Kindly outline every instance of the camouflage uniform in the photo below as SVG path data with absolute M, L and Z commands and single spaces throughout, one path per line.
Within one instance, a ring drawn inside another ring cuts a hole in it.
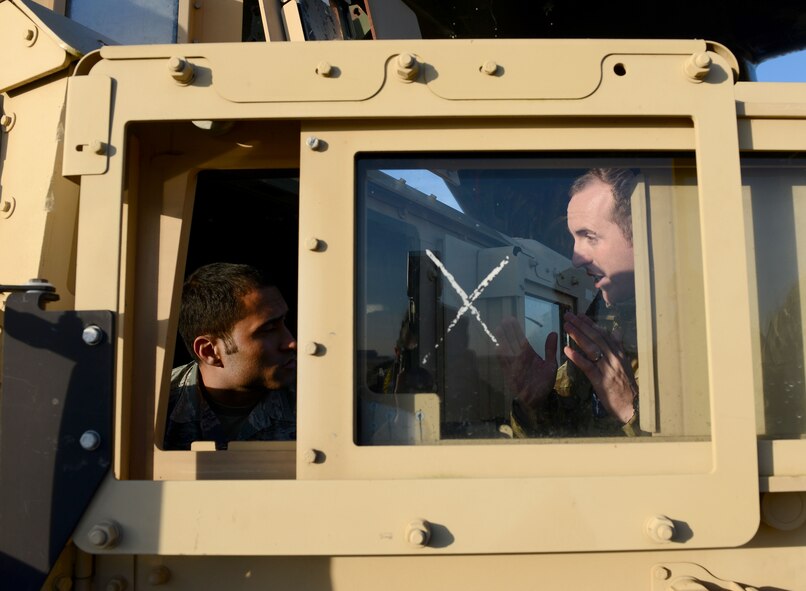
M 221 422 L 210 406 L 200 390 L 200 374 L 197 362 L 192 362 L 186 365 L 172 369 L 170 397 L 164 444 L 164 449 L 175 450 L 189 450 L 192 441 L 216 441 L 216 449 L 226 449 L 228 442 L 224 435 Z M 287 390 L 270 391 L 252 410 L 237 432 L 230 440 L 245 441 L 296 440 L 296 421 L 295 392 Z
M 620 435 L 635 436 L 640 435 L 638 410 L 636 401 L 636 412 L 627 424 L 608 414 L 594 392 L 590 382 L 582 371 L 567 360 L 558 370 L 554 389 L 538 409 L 529 409 L 520 404 L 517 399 L 513 402 L 512 421 L 513 432 L 516 437 L 575 437 L 616 436 Z M 637 383 L 638 379 L 638 360 L 634 301 L 607 308 L 600 291 L 585 313 L 611 335 L 618 329 L 621 333 L 620 343 L 629 360 Z

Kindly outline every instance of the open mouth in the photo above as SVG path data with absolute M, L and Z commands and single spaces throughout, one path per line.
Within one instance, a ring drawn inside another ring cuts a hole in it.
M 594 282 L 594 286 L 599 289 L 601 281 L 606 277 L 603 275 L 601 275 L 589 273 L 587 274 L 592 278 Z

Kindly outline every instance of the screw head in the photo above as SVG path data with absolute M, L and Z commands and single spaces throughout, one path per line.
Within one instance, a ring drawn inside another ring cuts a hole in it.
M 645 524 L 645 531 L 651 540 L 657 543 L 665 543 L 670 541 L 674 538 L 675 532 L 675 525 L 668 517 L 661 515 L 649 517 Z
M 398 56 L 396 61 L 397 65 L 396 71 L 400 80 L 404 82 L 413 82 L 419 74 L 420 67 L 415 56 L 409 53 L 403 53 Z
M 670 571 L 666 567 L 660 566 L 656 566 L 653 570 L 653 575 L 656 580 L 667 580 L 671 575 Z
M 315 356 L 319 354 L 321 350 L 321 345 L 315 342 L 309 342 L 305 344 L 305 353 L 308 355 Z
M 95 346 L 101 343 L 105 335 L 102 329 L 96 325 L 88 325 L 82 332 L 82 341 L 89 346 Z
M 712 63 L 712 59 L 707 53 L 703 52 L 696 52 L 693 57 L 694 64 L 698 67 L 703 68 L 708 68 Z
M 15 209 L 16 201 L 12 196 L 5 197 L 4 195 L 0 204 L 0 219 L 6 219 L 10 217 L 13 213 Z
M 703 81 L 709 73 L 712 62 L 711 57 L 705 52 L 696 52 L 690 56 L 683 64 L 683 70 L 685 74 L 691 82 L 698 83 Z
M 491 60 L 487 60 L 489 61 L 485 61 L 481 67 L 481 72 L 487 75 L 491 76 L 496 74 L 498 70 L 498 66 L 496 62 Z
M 98 155 L 102 155 L 106 154 L 107 148 L 105 143 L 99 140 L 93 140 L 90 145 L 90 150 L 94 153 Z
M 303 459 L 308 464 L 313 464 L 317 463 L 319 455 L 317 451 L 313 449 L 309 449 L 304 452 Z
M 323 77 L 330 77 L 333 73 L 333 68 L 331 64 L 326 61 L 323 61 L 318 64 L 316 69 L 316 73 Z
M 9 132 L 14 126 L 16 120 L 16 116 L 12 113 L 3 113 L 0 117 L 0 126 L 5 132 Z
M 100 547 L 104 546 L 108 542 L 108 537 L 105 531 L 97 528 L 93 528 L 88 534 L 88 538 L 91 543 L 95 546 Z
M 169 58 L 167 65 L 167 69 L 174 80 L 181 85 L 189 85 L 194 79 L 195 75 L 195 71 L 192 65 L 183 57 L 177 56 L 173 56 Z
M 418 519 L 408 524 L 405 534 L 405 538 L 408 544 L 417 548 L 423 548 L 427 546 L 431 536 L 431 526 L 427 521 Z
M 315 237 L 309 237 L 306 241 L 306 247 L 312 251 L 316 251 L 320 249 L 322 245 L 321 241 Z
M 403 53 L 398 56 L 397 61 L 398 66 L 402 68 L 412 68 L 416 64 L 416 60 L 415 56 L 409 53 Z
M 180 72 L 183 68 L 185 61 L 178 57 L 174 56 L 168 59 L 168 69 L 173 72 Z
M 26 46 L 31 47 L 37 42 L 38 34 L 38 30 L 35 26 L 30 28 L 26 28 L 22 36 L 23 41 Z
M 93 526 L 87 535 L 88 541 L 94 546 L 101 549 L 107 549 L 117 546 L 121 536 L 120 529 L 117 524 L 111 521 L 104 521 Z
M 419 546 L 424 546 L 427 539 L 426 533 L 423 531 L 418 529 L 414 529 L 409 532 L 408 541 L 410 545 L 421 547 Z
M 306 138 L 305 142 L 308 148 L 314 151 L 319 150 L 321 146 L 321 142 L 316 136 L 310 136 Z
M 100 434 L 93 430 L 86 430 L 81 436 L 79 440 L 80 445 L 84 450 L 89 451 L 93 451 L 99 448 L 101 443 L 101 439 Z

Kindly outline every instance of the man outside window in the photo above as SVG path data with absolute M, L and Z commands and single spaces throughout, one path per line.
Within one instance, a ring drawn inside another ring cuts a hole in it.
M 189 364 L 173 369 L 164 449 L 189 449 L 192 441 L 215 441 L 217 449 L 226 449 L 228 441 L 261 440 L 294 440 L 296 436 L 296 408 L 294 391 L 296 380 L 296 340 L 284 323 L 288 308 L 280 292 L 264 274 L 251 266 L 216 262 L 198 269 L 186 280 L 183 289 L 178 331 L 194 360 Z
M 592 169 L 572 184 L 567 211 L 568 229 L 574 239 L 573 265 L 585 269 L 599 291 L 584 315 L 565 314 L 563 327 L 573 342 L 563 350 L 569 361 L 557 368 L 558 334 L 552 333 L 546 338 L 544 359 L 533 350 L 515 319 L 505 320 L 499 330 L 501 345 L 500 359 L 509 385 L 515 396 L 513 404 L 513 428 L 518 436 L 606 435 L 622 433 L 632 436 L 638 434 L 638 401 L 634 267 L 630 198 L 636 185 L 635 175 L 626 169 Z

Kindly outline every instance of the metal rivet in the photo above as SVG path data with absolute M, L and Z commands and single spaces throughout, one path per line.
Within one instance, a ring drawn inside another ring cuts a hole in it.
M 174 56 L 168 59 L 168 71 L 176 82 L 182 85 L 189 85 L 193 80 L 195 76 L 195 72 L 193 67 L 184 57 Z
M 149 574 L 148 579 L 149 584 L 153 586 L 161 585 L 166 583 L 170 580 L 171 576 L 171 572 L 167 567 L 160 565 L 152 568 Z
M 303 460 L 308 464 L 316 464 L 319 459 L 319 453 L 314 449 L 309 449 L 304 452 Z
M 100 344 L 105 336 L 103 330 L 96 325 L 89 325 L 84 328 L 82 334 L 82 339 L 84 343 L 90 346 L 94 346 Z
M 416 520 L 409 523 L 406 529 L 405 538 L 408 544 L 413 547 L 419 548 L 423 548 L 427 546 L 431 536 L 431 531 L 430 524 L 424 520 Z
M 98 155 L 102 155 L 106 154 L 107 150 L 107 144 L 99 140 L 93 140 L 90 145 L 90 151 Z
M 491 76 L 495 75 L 498 71 L 498 67 L 497 62 L 490 60 L 484 62 L 480 69 L 481 72 L 487 75 Z
M 402 68 L 411 68 L 416 64 L 416 60 L 415 56 L 409 53 L 403 53 L 398 56 L 397 61 L 398 66 Z
M 706 52 L 697 52 L 690 56 L 685 62 L 683 68 L 685 74 L 690 81 L 697 83 L 702 82 L 709 72 L 712 64 L 712 59 Z
M 89 451 L 93 451 L 99 448 L 101 443 L 101 438 L 98 432 L 91 430 L 86 430 L 81 436 L 79 440 L 80 445 L 84 450 Z
M 14 212 L 16 204 L 15 197 L 3 197 L 2 202 L 0 202 L 0 218 L 6 219 L 10 217 Z
M 17 117 L 13 114 L 3 114 L 0 118 L 0 127 L 4 130 L 2 131 L 8 132 L 12 129 L 14 125 Z
M 330 77 L 333 73 L 333 68 L 330 63 L 326 62 L 327 61 L 322 61 L 317 65 L 316 70 L 317 74 L 323 77 Z
M 36 28 L 31 29 L 26 29 L 23 35 L 23 39 L 28 47 L 32 46 L 36 43 L 38 36 L 38 32 Z
M 323 347 L 319 343 L 313 342 L 308 342 L 305 346 L 305 353 L 308 355 L 315 356 L 321 353 Z
M 660 543 L 665 543 L 670 541 L 674 538 L 675 532 L 675 524 L 667 517 L 661 515 L 649 518 L 645 524 L 645 531 L 650 538 L 655 542 Z
M 657 580 L 668 580 L 672 573 L 666 567 L 660 566 L 656 566 L 653 570 L 653 577 Z
M 416 79 L 419 73 L 419 64 L 415 56 L 409 53 L 404 53 L 399 55 L 396 61 L 397 65 L 397 74 L 401 81 L 407 82 L 411 82 Z
M 322 241 L 317 238 L 313 237 L 309 237 L 306 241 L 306 246 L 309 250 L 314 251 L 318 251 L 322 245 Z
M 703 68 L 707 68 L 711 66 L 712 61 L 710 57 L 704 52 L 696 52 L 691 58 L 694 64 L 698 67 Z
M 105 549 L 112 548 L 118 545 L 121 536 L 119 526 L 115 523 L 111 521 L 105 521 L 93 526 L 87 535 L 89 542 L 94 546 L 98 548 Z
M 310 136 L 306 138 L 305 142 L 308 148 L 314 151 L 319 150 L 321 146 L 321 142 L 316 136 Z

